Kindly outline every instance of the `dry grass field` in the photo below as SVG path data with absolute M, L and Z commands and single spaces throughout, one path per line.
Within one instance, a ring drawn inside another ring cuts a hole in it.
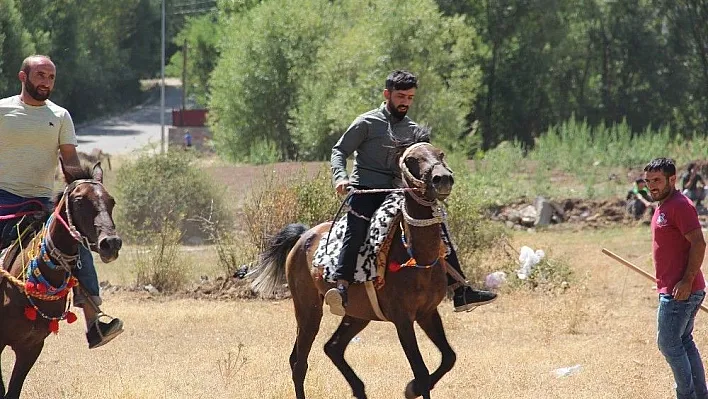
M 602 230 L 554 230 L 536 233 L 518 232 L 512 239 L 516 249 L 522 245 L 544 249 L 549 256 L 567 261 L 575 273 L 567 292 L 554 295 L 523 290 L 503 291 L 499 301 L 464 314 L 453 313 L 450 301 L 442 303 L 441 309 L 448 336 L 459 357 L 455 367 L 432 392 L 433 398 L 671 398 L 673 393 L 673 378 L 655 344 L 656 296 L 649 281 L 601 254 L 603 246 L 650 271 L 650 231 L 645 227 Z M 27 379 L 24 398 L 112 399 L 117 398 L 294 398 L 288 362 L 295 332 L 291 301 L 223 301 L 153 297 L 145 293 L 115 292 L 105 296 L 105 311 L 125 320 L 125 333 L 107 346 L 90 351 L 86 348 L 82 323 L 61 324 L 59 335 L 48 337 L 44 351 Z M 350 344 L 346 357 L 364 381 L 370 398 L 400 398 L 412 375 L 391 323 L 373 323 Z M 335 328 L 339 318 L 326 313 L 311 355 L 306 387 L 309 398 L 350 398 L 349 387 L 321 349 Z M 130 279 L 129 247 L 121 264 L 100 265 L 99 276 L 117 282 Z M 694 334 L 699 347 L 708 352 L 707 315 L 699 314 Z M 419 341 L 430 370 L 436 367 L 440 355 L 421 332 Z M 581 364 L 580 372 L 564 377 L 555 376 L 554 369 Z M 2 371 L 7 383 L 13 355 L 8 349 L 2 358 Z M 193 255 L 203 260 L 204 274 L 218 273 L 205 255 Z

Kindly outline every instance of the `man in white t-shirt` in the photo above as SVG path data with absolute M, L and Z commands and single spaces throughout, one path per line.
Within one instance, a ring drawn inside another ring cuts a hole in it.
M 58 150 L 66 167 L 79 167 L 80 163 L 76 152 L 77 140 L 72 119 L 68 111 L 48 100 L 55 83 L 56 68 L 49 56 L 33 55 L 25 59 L 18 76 L 23 86 L 19 95 L 0 99 L 0 215 L 14 214 L 18 211 L 13 207 L 33 199 L 40 202 L 47 210 L 51 210 L 54 187 L 54 175 L 58 162 Z M 95 306 L 91 306 L 86 297 L 80 293 L 75 294 L 75 305 L 83 308 L 86 321 L 89 348 L 95 348 L 108 342 L 122 332 L 122 321 L 114 317 L 107 322 L 99 321 L 104 315 L 98 307 L 101 303 L 98 281 L 91 252 L 79 245 L 79 255 L 82 267 L 72 271 L 75 275 Z M 0 220 L 0 234 L 6 230 L 4 224 L 11 223 Z

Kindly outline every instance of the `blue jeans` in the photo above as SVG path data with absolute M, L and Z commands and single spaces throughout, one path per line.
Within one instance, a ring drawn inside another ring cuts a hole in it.
M 708 390 L 706 386 L 704 367 L 698 350 L 694 342 L 692 334 L 695 317 L 705 296 L 705 292 L 701 290 L 692 293 L 687 301 L 676 301 L 671 294 L 660 294 L 657 315 L 658 334 L 657 339 L 658 346 L 668 363 L 673 373 L 676 385 L 676 394 L 678 399 L 708 399 Z
M 101 301 L 99 297 L 99 284 L 91 251 L 79 245 L 79 256 L 81 267 L 74 268 L 72 274 L 77 278 L 84 289 L 92 298 L 98 306 Z M 20 210 L 6 206 L 16 205 L 31 200 L 38 200 L 48 210 L 52 210 L 53 206 L 52 201 L 48 198 L 43 197 L 33 198 L 25 198 L 11 193 L 0 189 L 0 216 L 12 214 Z M 15 220 L 4 221 L 0 219 L 0 231 L 2 231 L 6 223 L 16 223 Z M 75 303 L 79 304 L 84 301 L 80 294 L 75 297 Z

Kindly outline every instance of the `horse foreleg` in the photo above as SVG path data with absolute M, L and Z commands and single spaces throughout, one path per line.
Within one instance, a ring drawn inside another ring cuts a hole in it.
M 344 358 L 344 353 L 350 341 L 369 324 L 370 320 L 364 320 L 345 315 L 337 329 L 328 342 L 324 345 L 324 351 L 343 375 L 351 387 L 354 397 L 358 399 L 362 399 L 366 398 L 364 383 L 358 377 L 349 365 Z
M 5 399 L 19 399 L 23 384 L 28 373 L 35 363 L 41 353 L 43 346 L 43 341 L 38 344 L 33 346 L 14 349 L 16 357 L 14 366 L 6 394 Z
M 421 395 L 425 399 L 430 399 L 430 376 L 419 349 L 413 326 L 413 322 L 409 320 L 395 322 L 395 324 L 400 342 L 411 366 L 415 379 L 413 385 L 414 390 L 420 395 L 412 396 L 408 396 L 408 388 L 406 391 L 406 398 L 413 398 Z
M 418 320 L 418 324 L 440 351 L 442 356 L 440 366 L 431 374 L 430 387 L 431 391 L 439 380 L 452 369 L 456 361 L 456 355 L 454 351 L 447 340 L 440 315 L 436 309 L 430 316 Z M 415 383 L 415 379 L 406 386 L 406 398 L 414 398 L 422 395 L 416 388 Z

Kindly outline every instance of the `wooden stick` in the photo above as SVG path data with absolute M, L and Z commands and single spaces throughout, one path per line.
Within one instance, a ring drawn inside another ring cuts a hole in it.
M 653 282 L 656 283 L 655 277 L 638 267 L 626 260 L 614 253 L 603 247 L 602 251 L 604 254 L 614 259 L 620 263 L 632 269 L 638 273 L 642 275 Z M 708 308 L 703 304 L 700 305 L 701 310 L 708 312 Z

